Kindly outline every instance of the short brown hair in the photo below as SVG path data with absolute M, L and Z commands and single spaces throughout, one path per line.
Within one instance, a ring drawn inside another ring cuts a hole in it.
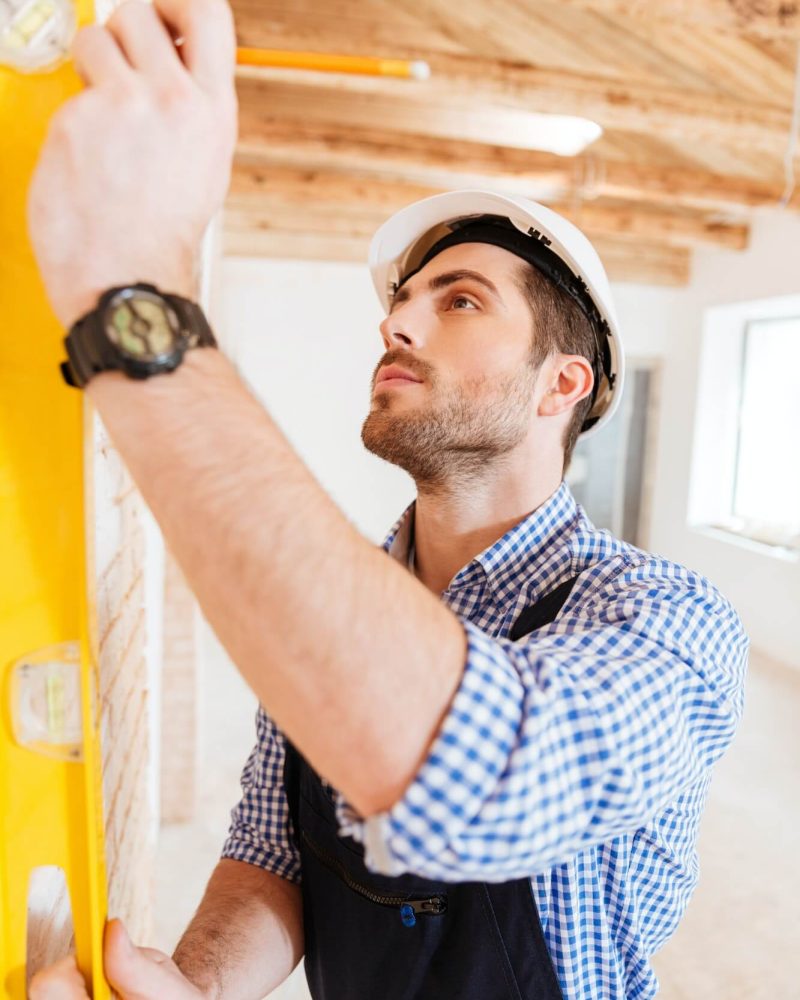
M 531 362 L 536 369 L 553 353 L 560 353 L 581 355 L 591 363 L 596 382 L 599 362 L 597 336 L 588 318 L 571 298 L 530 263 L 521 261 L 520 286 L 530 306 L 533 318 L 533 332 L 531 350 Z M 566 429 L 563 442 L 564 449 L 563 474 L 568 470 L 573 451 L 585 420 L 593 404 L 593 393 L 575 404 L 571 419 Z

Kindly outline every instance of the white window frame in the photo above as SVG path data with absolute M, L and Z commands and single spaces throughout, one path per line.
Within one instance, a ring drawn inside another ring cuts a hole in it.
M 800 317 L 800 294 L 710 308 L 705 312 L 700 356 L 694 434 L 694 442 L 687 522 L 693 530 L 785 560 L 800 561 L 800 550 L 752 537 L 752 531 L 747 524 L 737 524 L 731 518 L 739 440 L 739 417 L 741 401 L 743 352 L 748 326 L 755 322 Z

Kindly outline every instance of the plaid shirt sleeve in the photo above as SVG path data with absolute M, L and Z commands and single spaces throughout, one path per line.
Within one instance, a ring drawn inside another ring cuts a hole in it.
M 369 868 L 391 875 L 410 872 L 441 880 L 503 881 L 544 872 L 592 846 L 638 828 L 706 774 L 730 742 L 742 710 L 747 641 L 735 611 L 703 578 L 672 564 L 650 559 L 623 567 L 614 577 L 589 571 L 581 577 L 557 622 L 516 643 L 492 636 L 465 620 L 468 654 L 461 683 L 427 757 L 400 801 L 389 811 L 362 821 L 341 797 L 337 803 L 341 830 L 363 842 Z
M 260 706 L 256 720 L 257 742 L 246 763 L 241 775 L 242 797 L 231 813 L 231 826 L 220 856 L 256 865 L 297 884 L 301 882 L 300 855 L 291 832 L 288 804 L 284 788 L 283 773 L 285 757 L 285 743 L 283 735 Z

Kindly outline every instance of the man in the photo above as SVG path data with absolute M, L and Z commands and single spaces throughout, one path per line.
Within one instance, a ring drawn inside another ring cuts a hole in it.
M 221 640 L 261 701 L 258 735 L 225 851 L 174 958 L 131 946 L 119 922 L 111 922 L 106 941 L 106 973 L 124 999 L 258 998 L 282 982 L 303 954 L 314 998 L 650 998 L 658 987 L 648 959 L 673 932 L 696 881 L 696 832 L 712 766 L 729 743 L 741 712 L 746 641 L 734 611 L 704 579 L 593 529 L 561 480 L 577 436 L 610 417 L 622 386 L 622 356 L 607 281 L 593 249 L 573 227 L 536 204 L 473 191 L 439 197 L 400 212 L 377 234 L 370 259 L 378 290 L 388 307 L 363 442 L 413 475 L 419 495 L 386 542 L 391 558 L 361 537 L 331 503 L 220 352 L 193 298 L 192 260 L 202 231 L 224 196 L 234 135 L 233 40 L 227 8 L 216 0 L 159 0 L 155 9 L 131 2 L 79 37 L 74 55 L 88 89 L 59 114 L 45 146 L 30 195 L 31 230 L 48 293 L 69 335 L 66 373 L 95 403 Z M 67 962 L 34 980 L 33 1000 L 86 995 Z M 159 17 L 184 41 L 180 59 Z

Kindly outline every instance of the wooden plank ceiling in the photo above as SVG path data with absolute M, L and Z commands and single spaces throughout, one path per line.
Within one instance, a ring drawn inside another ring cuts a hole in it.
M 689 280 L 693 248 L 708 245 L 735 252 L 745 248 L 754 211 L 779 204 L 785 186 L 784 161 L 789 140 L 800 24 L 800 2 L 770 0 L 429 0 L 232 0 L 240 46 L 427 60 L 433 75 L 426 81 L 336 75 L 281 69 L 239 69 L 240 139 L 225 217 L 225 254 L 365 261 L 370 234 L 393 211 L 415 199 L 457 187 L 480 186 L 525 195 L 550 204 L 584 229 L 600 250 L 613 280 L 682 285 Z M 578 157 L 565 157 L 530 149 L 530 112 L 574 114 L 594 119 L 604 134 Z M 788 207 L 800 209 L 800 185 Z

